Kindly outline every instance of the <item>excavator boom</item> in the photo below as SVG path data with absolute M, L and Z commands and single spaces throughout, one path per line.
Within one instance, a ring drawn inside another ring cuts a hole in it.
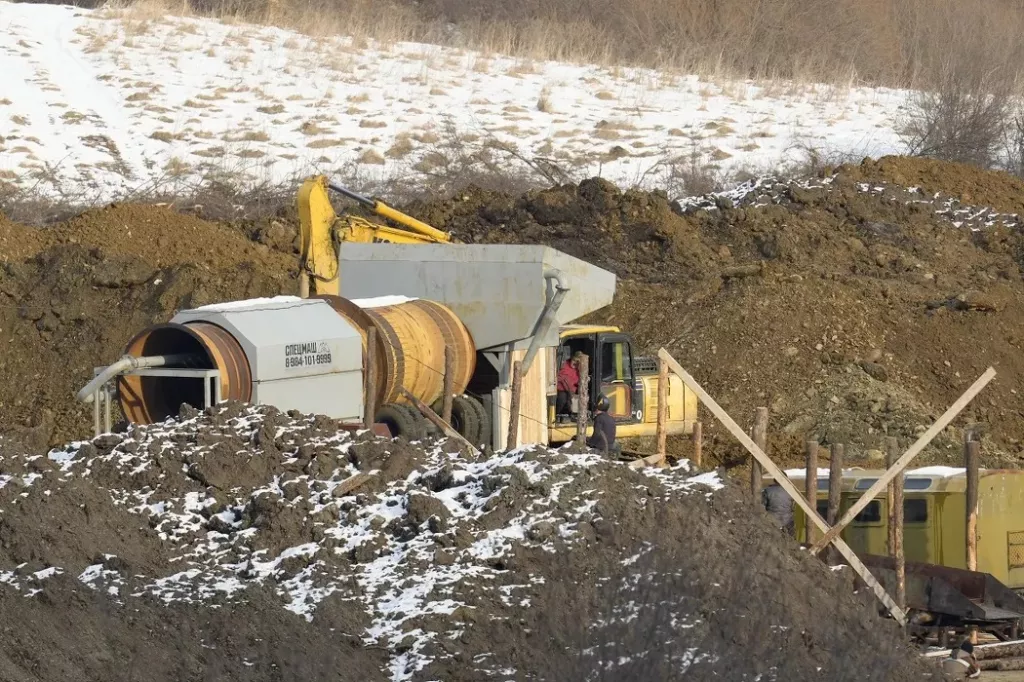
M 448 234 L 401 212 L 377 200 L 371 199 L 341 186 L 329 182 L 325 176 L 315 176 L 306 180 L 299 189 L 297 200 L 300 223 L 300 296 L 305 297 L 322 294 L 339 295 L 339 287 L 337 244 L 341 242 L 374 243 L 449 243 L 453 241 Z M 353 215 L 337 216 L 330 202 L 329 190 L 333 190 L 369 208 L 375 213 L 406 228 L 400 229 L 383 225 Z

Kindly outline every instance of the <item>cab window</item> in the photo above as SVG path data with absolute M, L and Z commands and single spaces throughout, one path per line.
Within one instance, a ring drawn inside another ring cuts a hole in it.
M 602 344 L 602 381 L 607 383 L 619 381 L 626 381 L 629 377 L 630 352 L 628 344 L 624 341 L 608 342 Z

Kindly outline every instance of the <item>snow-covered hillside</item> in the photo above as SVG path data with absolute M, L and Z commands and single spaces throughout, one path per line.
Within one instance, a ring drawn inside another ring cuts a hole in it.
M 170 17 L 145 21 L 62 6 L 0 3 L 0 182 L 103 199 L 154 186 L 193 181 L 214 171 L 274 181 L 320 172 L 373 179 L 434 172 L 463 151 L 497 143 L 510 157 L 545 158 L 575 177 L 599 175 L 622 185 L 658 185 L 671 159 L 715 161 L 724 171 L 765 169 L 799 156 L 807 146 L 864 156 L 900 151 L 895 128 L 908 94 L 903 91 L 802 86 L 780 83 L 717 83 L 649 71 L 527 62 L 420 44 L 364 45 L 349 38 L 315 39 L 278 29 Z

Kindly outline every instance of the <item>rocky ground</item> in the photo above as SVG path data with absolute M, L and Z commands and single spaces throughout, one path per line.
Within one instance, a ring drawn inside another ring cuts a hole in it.
M 696 473 L 684 461 L 667 470 L 636 471 L 586 452 L 527 449 L 474 460 L 446 442 L 411 444 L 340 432 L 325 418 L 229 405 L 37 454 L 6 441 L 0 444 L 0 675 L 11 681 L 46 679 L 121 680 L 222 679 L 443 680 L 547 679 L 911 680 L 921 672 L 893 622 L 883 619 L 867 590 L 855 593 L 849 576 L 803 554 L 760 514 L 752 514 L 739 486 L 727 485 L 714 473 Z

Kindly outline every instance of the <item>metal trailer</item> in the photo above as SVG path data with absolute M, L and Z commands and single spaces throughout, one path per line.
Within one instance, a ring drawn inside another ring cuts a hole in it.
M 908 634 L 922 642 L 935 642 L 942 647 L 976 629 L 981 633 L 988 633 L 1003 641 L 1019 640 L 1024 624 L 1024 598 L 988 573 L 960 569 L 919 562 L 907 561 L 905 571 L 906 605 L 911 611 L 908 615 Z M 896 592 L 895 561 L 893 557 L 868 554 L 857 555 L 891 594 Z

